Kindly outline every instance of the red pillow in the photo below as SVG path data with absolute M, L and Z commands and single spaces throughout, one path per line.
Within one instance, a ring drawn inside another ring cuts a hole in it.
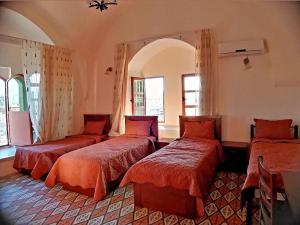
M 83 134 L 94 135 L 102 135 L 103 133 L 104 128 L 106 123 L 105 121 L 87 121 L 86 125 L 85 126 Z
M 256 125 L 255 132 L 255 137 L 258 138 L 280 139 L 291 139 L 292 137 L 290 128 L 292 123 L 292 119 L 276 120 L 270 120 L 254 119 Z
M 150 136 L 150 132 L 152 123 L 152 121 L 139 121 L 127 120 L 126 123 L 126 128 L 125 134 L 128 135 L 146 136 Z
M 214 131 L 214 125 L 213 121 L 208 121 L 198 122 L 194 121 L 196 122 L 185 122 L 185 130 L 183 136 L 183 137 L 190 138 L 194 137 L 201 138 L 209 139 L 213 139 L 215 138 Z

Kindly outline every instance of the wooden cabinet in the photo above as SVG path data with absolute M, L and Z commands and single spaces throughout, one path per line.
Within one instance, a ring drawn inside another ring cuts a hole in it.
M 159 140 L 155 142 L 156 148 L 158 150 L 164 147 L 169 144 L 176 139 L 172 138 L 160 138 Z
M 223 153 L 224 153 L 225 160 L 221 165 L 221 169 L 226 170 L 240 172 L 246 172 L 248 164 L 248 160 L 249 144 L 250 143 L 244 142 L 243 142 L 223 141 L 225 142 L 222 142 Z

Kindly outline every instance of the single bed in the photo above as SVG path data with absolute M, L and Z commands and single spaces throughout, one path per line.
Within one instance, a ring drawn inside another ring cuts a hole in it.
M 158 123 L 157 116 L 126 116 L 125 121 L 125 127 L 126 131 L 124 135 L 112 138 L 106 141 L 74 151 L 64 155 L 57 160 L 46 179 L 45 184 L 49 187 L 53 187 L 56 183 L 60 183 L 67 189 L 85 194 L 94 197 L 95 200 L 100 200 L 104 198 L 108 192 L 109 186 L 119 181 L 128 169 L 135 163 L 155 151 L 154 141 L 158 139 Z
M 179 138 L 163 148 L 140 161 L 130 168 L 121 182 L 120 186 L 124 186 L 130 183 L 134 184 L 134 199 L 136 205 L 163 211 L 168 213 L 172 213 L 191 218 L 195 218 L 198 214 L 200 216 L 204 214 L 204 207 L 203 200 L 214 177 L 218 163 L 222 158 L 222 151 L 220 143 L 221 137 L 221 117 L 216 117 L 198 116 L 192 117 L 184 116 L 180 116 L 180 136 L 184 138 Z M 187 138 L 183 135 L 186 127 L 186 123 L 205 123 L 208 121 L 212 121 L 212 132 L 215 138 L 201 138 L 197 137 Z
M 263 156 L 264 160 L 264 164 L 266 168 L 270 169 L 275 172 L 288 171 L 300 171 L 300 140 L 296 138 L 298 138 L 298 126 L 287 127 L 291 129 L 293 134 L 290 138 L 273 138 L 255 137 L 255 125 L 251 125 L 251 142 L 249 162 L 246 179 L 242 188 L 242 192 L 241 199 L 242 207 L 246 205 L 247 206 L 247 224 L 251 224 L 252 217 L 248 215 L 252 215 L 252 208 L 255 191 L 259 186 L 258 156 Z M 277 181 L 280 188 L 284 189 L 284 185 L 281 176 Z M 271 132 L 277 132 L 274 128 Z
M 16 150 L 13 167 L 19 171 L 24 173 L 29 174 L 35 179 L 39 179 L 45 176 L 50 170 L 54 164 L 56 160 L 64 154 L 78 149 L 87 146 L 95 144 L 107 139 L 110 128 L 110 115 L 90 114 L 84 114 L 84 125 L 86 129 L 89 125 L 98 124 L 101 126 L 102 130 L 97 133 L 83 131 L 88 134 L 72 135 L 60 140 L 52 141 L 46 142 L 48 143 L 30 145 L 17 147 Z

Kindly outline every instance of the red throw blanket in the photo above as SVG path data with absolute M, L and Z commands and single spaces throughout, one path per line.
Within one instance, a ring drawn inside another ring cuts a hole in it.
M 40 179 L 44 175 L 48 173 L 57 159 L 64 154 L 78 149 L 86 146 L 94 144 L 99 142 L 103 139 L 107 137 L 107 135 L 101 135 L 103 136 L 95 135 L 73 135 L 75 136 L 70 136 L 63 139 L 62 140 L 52 141 L 42 144 L 36 144 L 27 146 L 17 147 L 13 167 L 19 171 L 23 169 L 31 170 L 31 174 L 34 179 Z
M 124 136 L 119 137 L 74 151 L 64 155 L 57 160 L 50 172 L 45 182 L 48 187 L 52 187 L 57 183 L 62 183 L 72 187 L 79 187 L 83 189 L 94 189 L 94 199 L 99 200 L 103 199 L 107 193 L 107 184 L 118 179 L 122 175 L 135 163 L 155 151 L 154 138 L 150 137 L 132 136 Z
M 204 215 L 204 209 L 203 198 L 208 189 L 210 184 L 214 177 L 216 168 L 219 160 L 221 160 L 223 155 L 221 146 L 218 140 L 200 139 L 193 139 L 183 138 L 175 141 L 163 148 L 140 161 L 130 168 L 124 177 L 120 185 L 123 186 L 131 182 L 142 184 L 145 183 L 151 183 L 158 187 L 170 187 L 181 190 L 187 190 L 191 196 L 197 197 L 197 210 L 199 215 Z

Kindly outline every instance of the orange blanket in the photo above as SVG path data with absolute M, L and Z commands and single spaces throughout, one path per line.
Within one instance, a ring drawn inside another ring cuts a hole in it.
M 19 171 L 23 169 L 31 170 L 31 174 L 34 179 L 40 179 L 44 175 L 48 173 L 57 159 L 64 154 L 77 149 L 100 142 L 103 139 L 107 137 L 107 135 L 101 135 L 103 136 L 95 135 L 73 135 L 75 136 L 70 136 L 63 139 L 62 140 L 52 141 L 42 144 L 36 144 L 27 146 L 17 147 L 13 167 Z
M 83 189 L 94 189 L 94 200 L 101 200 L 107 193 L 107 185 L 108 183 L 116 180 L 126 172 L 133 164 L 155 151 L 154 138 L 150 137 L 126 136 L 124 135 L 90 146 L 69 153 L 64 155 L 57 160 L 49 174 L 45 182 L 48 187 L 52 187 L 59 182 L 72 187 L 79 187 Z
M 247 176 L 244 184 L 242 190 L 249 188 L 258 188 L 259 184 L 258 162 L 257 160 L 258 156 L 262 155 L 264 159 L 264 163 L 265 167 L 274 171 L 278 171 L 278 172 L 286 170 L 296 171 L 300 171 L 300 139 L 282 140 L 274 140 L 258 138 L 252 141 L 251 148 L 249 164 L 247 171 Z M 282 177 L 279 177 L 278 183 L 279 187 L 283 187 Z
M 142 184 L 145 183 L 150 183 L 160 187 L 171 187 L 182 190 L 188 190 L 190 195 L 197 197 L 197 210 L 199 215 L 203 215 L 204 211 L 203 197 L 208 190 L 209 184 L 214 177 L 216 166 L 217 168 L 218 161 L 222 156 L 222 151 L 221 146 L 218 140 L 198 139 L 191 139 L 183 138 L 185 139 L 180 139 L 173 142 L 167 146 L 143 159 L 130 168 L 124 177 L 120 185 L 123 186 L 131 182 Z

